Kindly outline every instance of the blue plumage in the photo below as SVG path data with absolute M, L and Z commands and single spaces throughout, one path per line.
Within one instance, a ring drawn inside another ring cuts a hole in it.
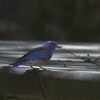
M 45 62 L 49 60 L 52 56 L 53 52 L 54 51 L 56 47 L 60 47 L 56 45 L 58 44 L 54 41 L 48 41 L 46 42 L 41 46 L 33 49 L 20 58 L 15 62 L 11 64 L 13 67 L 16 67 L 27 62 L 29 62 L 29 65 L 32 66 L 40 64 L 41 62 Z

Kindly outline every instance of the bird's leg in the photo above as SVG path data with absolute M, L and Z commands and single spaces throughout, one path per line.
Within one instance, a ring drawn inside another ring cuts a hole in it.
M 46 69 L 39 65 L 38 65 L 41 69 L 46 70 Z
M 33 69 L 36 69 L 32 66 L 29 66 Z
M 40 68 L 44 70 L 46 70 L 46 69 L 42 67 L 39 65 Z M 32 66 L 29 66 L 33 69 L 36 69 Z
M 31 66 L 29 67 L 33 68 L 35 67 Z

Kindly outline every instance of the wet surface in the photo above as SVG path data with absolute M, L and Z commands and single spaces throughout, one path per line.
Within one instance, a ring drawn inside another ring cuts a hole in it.
M 46 100 L 67 100 L 65 99 L 72 100 L 86 100 L 90 99 L 89 95 L 91 95 L 95 94 L 95 96 L 91 96 L 91 100 L 98 100 L 100 99 L 99 95 L 100 91 L 98 88 L 99 87 L 100 75 L 100 71 L 99 60 L 94 63 L 97 63 L 98 65 L 92 63 L 86 62 L 84 62 L 84 59 L 87 60 L 87 58 L 93 61 L 98 58 L 99 58 L 100 54 L 100 48 L 99 44 L 95 44 L 69 43 L 60 43 L 58 44 L 63 46 L 62 50 L 57 48 L 54 52 L 53 56 L 49 62 L 45 64 L 40 65 L 47 70 L 45 71 L 44 71 L 37 66 L 34 66 L 39 77 L 47 98 L 49 98 Z M 26 100 L 36 99 L 37 100 L 44 99 L 40 89 L 38 83 L 34 70 L 25 64 L 15 68 L 9 67 L 9 64 L 13 62 L 18 58 L 20 57 L 28 51 L 35 47 L 39 46 L 44 42 L 28 41 L 0 41 L 0 90 L 1 94 L 5 95 L 5 94 L 10 96 L 17 97 L 21 98 L 21 100 L 28 98 Z M 65 50 L 67 50 L 75 54 L 78 57 L 76 57 L 68 52 Z M 10 100 L 16 100 L 15 98 L 11 99 L 10 97 Z M 93 91 L 91 91 L 91 88 L 93 88 Z M 86 89 L 89 88 L 88 90 Z
M 83 69 L 87 69 L 86 65 L 87 66 L 95 66 L 92 68 L 98 68 L 96 67 L 100 68 L 99 67 L 94 65 L 94 64 L 91 63 L 85 64 L 83 60 L 79 58 L 79 59 L 75 57 L 71 54 L 66 51 L 63 51 L 66 50 L 67 50 L 71 52 L 80 57 L 85 58 L 89 58 L 93 60 L 99 57 L 100 55 L 100 48 L 99 44 L 90 44 L 92 45 L 88 44 L 70 43 L 71 44 L 67 43 L 58 43 L 64 47 L 61 49 L 65 49 L 63 50 L 58 49 L 57 48 L 54 52 L 53 56 L 49 62 L 45 64 L 43 64 L 43 67 L 48 67 L 49 69 L 49 67 L 54 69 L 55 67 L 59 69 L 59 67 L 61 68 L 68 69 L 66 68 L 70 69 L 69 68 L 75 69 L 76 67 L 76 69 L 80 68 Z M 31 42 L 24 41 L 20 42 L 16 41 L 0 41 L 0 67 L 1 65 L 6 66 L 13 62 L 18 58 L 20 57 L 33 48 L 40 46 L 43 42 L 29 41 Z M 18 66 L 21 67 L 29 67 L 25 65 L 26 66 L 21 65 L 23 66 Z M 63 64 L 65 64 L 65 67 L 63 67 Z M 89 57 L 88 55 L 89 53 Z

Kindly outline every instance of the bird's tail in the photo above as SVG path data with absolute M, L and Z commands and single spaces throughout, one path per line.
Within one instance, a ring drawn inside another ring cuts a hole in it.
M 8 66 L 17 67 L 20 65 L 26 63 L 24 62 L 28 62 L 25 60 L 21 60 L 17 61 L 13 63 L 12 63 Z

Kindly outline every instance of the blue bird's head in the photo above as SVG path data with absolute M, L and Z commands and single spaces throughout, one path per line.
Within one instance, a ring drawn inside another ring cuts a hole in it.
M 59 47 L 55 41 L 48 41 L 44 43 L 43 46 L 48 48 L 52 50 L 54 50 L 57 46 L 57 48 L 61 48 L 60 45 Z

